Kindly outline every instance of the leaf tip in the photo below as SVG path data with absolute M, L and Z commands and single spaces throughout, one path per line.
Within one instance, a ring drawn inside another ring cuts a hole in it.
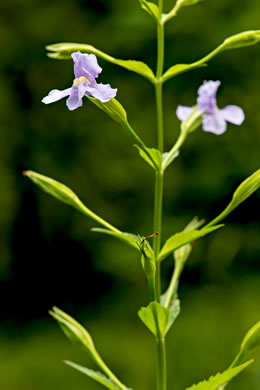
M 29 171 L 22 171 L 22 176 L 26 177 L 30 177 L 32 175 L 32 171 L 28 170 Z

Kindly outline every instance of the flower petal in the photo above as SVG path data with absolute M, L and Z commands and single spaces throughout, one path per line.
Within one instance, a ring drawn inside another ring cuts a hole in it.
M 193 108 L 192 107 L 188 107 L 179 105 L 177 108 L 176 112 L 177 118 L 181 121 L 185 121 L 189 116 L 193 110 Z
M 206 111 L 210 113 L 216 106 L 216 94 L 219 87 L 221 83 L 220 81 L 204 81 L 203 85 L 199 87 L 198 94 L 197 103 L 199 107 L 199 110 L 204 111 Z
M 233 105 L 229 105 L 224 108 L 221 111 L 225 120 L 233 124 L 237 125 L 241 125 L 243 122 L 245 118 L 245 115 L 243 110 L 239 106 Z
M 83 54 L 78 51 L 79 52 L 75 52 L 71 55 L 74 62 L 74 73 L 76 78 L 79 78 L 83 76 L 87 77 L 90 81 L 91 81 L 97 77 L 102 71 L 102 69 L 98 64 L 96 56 L 93 54 Z
M 204 114 L 203 117 L 202 127 L 204 131 L 213 133 L 218 135 L 223 134 L 226 130 L 227 126 L 226 121 L 222 113 L 222 111 L 217 109 L 218 110 L 215 110 L 214 114 Z
M 42 99 L 42 102 L 46 104 L 49 104 L 57 101 L 69 95 L 70 95 L 71 91 L 72 88 L 67 88 L 69 89 L 61 90 L 63 91 L 55 89 L 50 91 L 48 95 Z
M 113 89 L 109 84 L 103 85 L 105 84 L 99 84 L 95 83 L 95 85 L 87 85 L 86 88 L 86 93 L 91 96 L 95 98 L 104 103 L 105 102 L 107 102 L 116 96 L 117 92 L 117 89 Z
M 78 83 L 80 84 L 76 87 L 71 88 L 71 93 L 69 97 L 66 102 L 66 104 L 69 110 L 74 110 L 79 107 L 81 107 L 83 103 L 82 100 L 83 96 L 85 95 L 86 89 L 86 83 Z

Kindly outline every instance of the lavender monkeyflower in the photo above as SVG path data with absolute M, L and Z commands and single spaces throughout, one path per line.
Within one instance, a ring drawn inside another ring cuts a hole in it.
M 56 89 L 50 91 L 48 95 L 42 99 L 42 102 L 46 104 L 52 103 L 61 99 L 67 96 L 69 96 L 66 103 L 69 110 L 74 110 L 77 108 L 82 106 L 82 98 L 86 95 L 91 96 L 99 100 L 103 103 L 108 101 L 116 96 L 117 90 L 112 88 L 109 84 L 98 84 L 95 80 L 102 71 L 102 68 L 98 64 L 96 56 L 92 54 L 83 54 L 78 51 L 71 54 L 74 64 L 74 70 L 75 78 L 72 87 L 61 91 Z
M 227 123 L 225 122 L 229 122 L 236 125 L 240 125 L 244 122 L 245 116 L 243 111 L 240 107 L 233 105 L 229 105 L 222 109 L 218 109 L 216 101 L 216 94 L 219 87 L 221 83 L 220 81 L 204 81 L 203 85 L 201 85 L 198 91 L 197 106 L 197 110 L 201 112 L 202 118 L 202 127 L 204 131 L 213 133 L 218 135 L 222 134 L 226 131 Z M 184 121 L 188 118 L 194 109 L 193 107 L 178 106 L 176 113 L 179 120 Z

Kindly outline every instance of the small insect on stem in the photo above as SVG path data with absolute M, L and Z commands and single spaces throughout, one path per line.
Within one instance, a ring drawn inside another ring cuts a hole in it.
M 160 233 L 156 232 L 143 238 L 142 242 L 141 243 L 142 246 L 143 244 L 144 243 L 146 239 L 155 237 L 159 235 L 159 234 Z

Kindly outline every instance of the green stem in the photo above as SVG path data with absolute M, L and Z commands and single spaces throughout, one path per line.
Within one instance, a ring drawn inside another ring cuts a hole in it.
M 96 350 L 92 352 L 92 356 L 94 360 L 98 366 L 113 382 L 122 390 L 126 390 L 126 386 L 120 382 L 120 381 L 107 366 Z
M 167 388 L 167 379 L 166 360 L 166 355 L 165 340 L 164 338 L 161 338 L 157 339 L 157 353 L 158 357 L 157 372 L 158 377 L 157 385 L 157 389 L 160 390 L 166 390 Z
M 181 132 L 176 142 L 172 148 L 169 152 L 166 158 L 163 163 L 162 169 L 165 170 L 165 166 L 166 168 L 168 165 L 168 161 L 170 161 L 172 157 L 175 153 L 179 151 L 180 148 L 183 144 L 187 136 L 187 133 L 181 131 Z
M 158 4 L 160 15 L 160 19 L 157 26 L 157 67 L 155 89 L 156 99 L 157 121 L 158 147 L 161 153 L 163 153 L 164 145 L 164 134 L 163 111 L 162 80 L 161 80 L 164 64 L 164 25 L 162 21 L 163 5 L 163 0 L 158 0 Z M 158 260 L 161 242 L 162 224 L 163 185 L 163 177 L 162 162 L 161 165 L 156 171 L 155 184 L 154 217 L 154 231 L 159 233 L 154 242 L 153 247 L 156 267 L 155 282 L 155 300 L 160 303 L 161 287 L 160 263 Z M 166 357 L 165 340 L 160 335 L 157 339 L 157 390 L 167 390 L 167 370 Z

